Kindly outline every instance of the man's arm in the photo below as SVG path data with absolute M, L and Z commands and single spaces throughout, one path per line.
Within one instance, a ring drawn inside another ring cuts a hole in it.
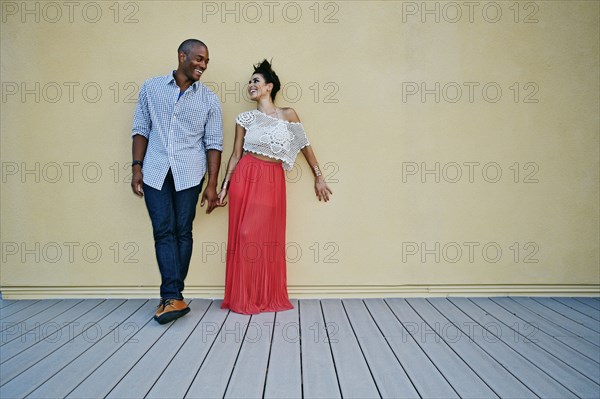
M 137 134 L 133 137 L 132 144 L 132 160 L 138 160 L 143 161 L 146 153 L 148 143 L 148 139 L 141 135 Z M 135 165 L 133 165 L 131 186 L 134 193 L 135 194 L 140 197 L 143 197 L 143 190 L 142 186 L 143 180 L 142 167 L 139 163 Z
M 208 206 L 206 212 L 207 214 L 211 213 L 214 208 L 217 207 L 218 198 L 217 191 L 217 182 L 221 159 L 221 151 L 213 149 L 209 149 L 207 153 L 208 181 L 207 186 L 202 196 L 201 206 L 204 206 L 205 201 L 208 201 Z
M 134 116 L 132 131 L 132 161 L 144 161 L 148 143 L 148 139 L 152 125 L 150 116 L 148 110 L 147 93 L 146 82 L 141 88 Z M 142 198 L 143 194 L 142 184 L 143 180 L 142 169 L 141 165 L 137 164 L 132 166 L 132 177 L 131 186 L 133 193 Z
M 208 180 L 206 188 L 202 196 L 201 207 L 208 200 L 208 206 L 206 212 L 208 214 L 212 212 L 214 208 L 218 206 L 217 181 L 220 168 L 223 139 L 222 124 L 222 116 L 220 104 L 218 99 L 215 95 L 214 101 L 205 126 L 204 144 L 207 151 L 207 168 Z

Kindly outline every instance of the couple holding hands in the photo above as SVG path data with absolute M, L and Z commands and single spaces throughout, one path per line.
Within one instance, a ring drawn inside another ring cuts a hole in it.
M 285 246 L 286 214 L 286 192 L 284 171 L 292 168 L 298 153 L 302 152 L 313 172 L 315 193 L 319 200 L 328 201 L 331 191 L 325 182 L 315 156 L 296 112 L 291 108 L 279 108 L 273 103 L 281 85 L 269 62 L 265 60 L 255 66 L 248 85 L 248 95 L 257 105 L 256 109 L 242 113 L 236 117 L 234 146 L 219 193 L 217 189 L 223 139 L 221 106 L 218 97 L 199 81 L 209 62 L 208 47 L 198 39 L 188 39 L 178 47 L 178 68 L 170 74 L 146 80 L 140 90 L 132 127 L 132 189 L 135 194 L 144 198 L 152 224 L 156 256 L 161 275 L 160 300 L 154 319 L 161 324 L 170 322 L 190 312 L 182 294 L 193 248 L 192 227 L 198 200 L 201 194 L 201 206 L 207 205 L 206 213 L 228 204 L 225 200 L 229 196 L 229 214 L 224 307 L 243 315 L 292 309 L 287 292 Z M 201 189 L 205 178 L 208 182 L 202 194 Z

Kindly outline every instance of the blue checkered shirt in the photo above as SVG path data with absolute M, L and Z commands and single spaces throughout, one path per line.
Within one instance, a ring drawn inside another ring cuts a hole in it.
M 220 103 L 218 97 L 198 80 L 179 98 L 180 89 L 176 83 L 172 73 L 168 75 L 152 78 L 145 81 L 141 89 L 133 120 L 132 137 L 138 134 L 148 139 L 147 151 L 143 163 L 143 179 L 145 184 L 158 190 L 162 188 L 167 173 L 171 168 L 177 192 L 200 184 L 207 170 L 206 150 L 213 149 L 222 151 L 222 116 Z

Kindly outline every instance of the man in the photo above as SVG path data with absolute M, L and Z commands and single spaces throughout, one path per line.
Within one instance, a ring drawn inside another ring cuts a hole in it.
M 216 189 L 222 149 L 222 117 L 220 103 L 216 95 L 198 81 L 209 64 L 208 47 L 200 40 L 190 39 L 183 42 L 178 49 L 178 69 L 165 76 L 152 78 L 146 81 L 141 88 L 133 122 L 132 137 L 133 172 L 131 185 L 134 193 L 140 197 L 144 197 L 152 224 L 157 261 L 161 275 L 160 300 L 154 319 L 161 324 L 167 323 L 187 314 L 190 310 L 183 298 L 184 283 L 188 270 L 193 247 L 192 227 L 199 195 L 207 171 L 207 185 L 202 195 L 201 207 L 208 203 L 206 214 L 210 213 L 217 205 L 217 194 Z

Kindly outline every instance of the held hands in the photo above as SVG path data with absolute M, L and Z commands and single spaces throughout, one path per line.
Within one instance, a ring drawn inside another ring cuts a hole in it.
M 222 188 L 218 195 L 218 203 L 217 201 L 218 206 L 224 206 L 228 203 L 223 200 L 226 198 L 228 192 L 228 188 L 227 187 L 223 187 L 225 188 Z
M 218 196 L 216 192 L 216 187 L 207 187 L 204 192 L 202 196 L 202 200 L 200 206 L 203 207 L 208 200 L 208 205 L 206 213 L 209 214 L 217 207 L 221 207 L 226 204 L 221 203 Z
M 314 187 L 317 198 L 318 197 L 319 201 L 323 200 L 324 202 L 328 202 L 329 200 L 329 195 L 333 193 L 332 192 L 330 188 L 328 186 L 323 178 L 319 176 L 315 179 L 315 183 Z

